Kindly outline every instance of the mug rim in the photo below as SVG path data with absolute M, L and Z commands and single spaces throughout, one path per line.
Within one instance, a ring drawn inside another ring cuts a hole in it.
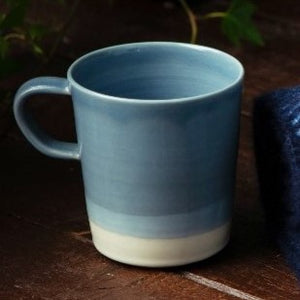
M 178 103 L 190 101 L 195 101 L 212 97 L 214 97 L 225 92 L 229 90 L 243 81 L 245 71 L 243 66 L 239 60 L 230 54 L 218 49 L 211 47 L 200 45 L 179 42 L 157 41 L 151 41 L 147 42 L 141 42 L 120 44 L 102 48 L 89 52 L 83 55 L 78 58 L 72 63 L 68 69 L 67 74 L 67 78 L 70 85 L 75 87 L 83 92 L 92 96 L 100 97 L 110 101 L 145 104 L 161 104 Z M 147 46 L 170 46 L 183 47 L 193 49 L 199 51 L 204 50 L 216 53 L 223 56 L 231 59 L 235 64 L 238 69 L 238 75 L 236 79 L 232 82 L 224 87 L 215 91 L 197 95 L 193 96 L 170 99 L 142 99 L 130 98 L 115 96 L 99 92 L 89 89 L 84 86 L 80 84 L 73 78 L 72 73 L 74 68 L 84 60 L 94 55 L 107 51 L 131 47 L 138 47 Z

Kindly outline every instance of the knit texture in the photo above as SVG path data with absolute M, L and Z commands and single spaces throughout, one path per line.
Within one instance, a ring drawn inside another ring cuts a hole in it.
M 257 167 L 262 199 L 269 231 L 272 237 L 276 242 L 287 261 L 300 281 L 300 86 L 292 88 L 280 89 L 260 97 L 256 99 L 254 109 L 254 132 Z

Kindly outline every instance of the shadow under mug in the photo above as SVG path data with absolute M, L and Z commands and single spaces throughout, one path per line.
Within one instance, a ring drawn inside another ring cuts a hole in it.
M 235 58 L 221 51 L 203 46 L 166 42 L 147 42 L 121 45 L 94 51 L 76 60 L 68 70 L 67 79 L 55 77 L 40 77 L 30 80 L 22 85 L 15 96 L 14 111 L 18 125 L 26 137 L 38 150 L 51 157 L 81 160 L 87 209 L 94 246 L 103 254 L 115 260 L 134 265 L 154 267 L 182 265 L 204 259 L 221 250 L 228 243 L 233 202 L 238 141 L 240 105 L 244 68 Z M 78 143 L 69 143 L 55 140 L 42 131 L 25 108 L 25 102 L 32 94 L 71 94 L 73 105 Z

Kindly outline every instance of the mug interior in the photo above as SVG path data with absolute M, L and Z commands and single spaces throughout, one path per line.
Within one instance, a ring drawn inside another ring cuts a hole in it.
M 93 52 L 84 56 L 73 63 L 69 70 L 68 75 L 70 79 L 82 88 L 98 93 L 120 98 L 144 100 L 166 100 L 186 98 L 211 94 L 216 93 L 233 85 L 243 77 L 243 69 L 240 63 L 233 57 L 221 51 L 206 47 L 177 43 L 151 42 L 149 43 L 140 43 L 117 46 L 107 48 Z

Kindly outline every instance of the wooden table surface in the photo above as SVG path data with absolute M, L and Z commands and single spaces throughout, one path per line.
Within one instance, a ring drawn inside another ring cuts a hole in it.
M 260 1 L 257 22 L 265 37 L 266 46 L 261 48 L 246 45 L 238 49 L 229 44 L 220 34 L 216 22 L 212 21 L 201 25 L 199 36 L 202 44 L 213 46 L 231 53 L 240 59 L 246 69 L 245 86 L 241 116 L 240 148 L 238 157 L 237 192 L 232 237 L 229 245 L 221 253 L 205 261 L 178 268 L 162 269 L 150 269 L 127 266 L 110 260 L 98 253 L 91 242 L 85 206 L 80 166 L 77 162 L 51 159 L 39 153 L 26 142 L 9 114 L 2 118 L 0 148 L 1 171 L 0 190 L 1 199 L 0 226 L 0 299 L 213 299 L 300 299 L 300 286 L 280 254 L 269 241 L 264 225 L 263 213 L 260 205 L 252 138 L 252 109 L 253 99 L 262 93 L 279 87 L 300 84 L 300 5 L 295 1 L 265 1 Z M 188 25 L 182 10 L 166 1 L 114 1 L 112 5 L 104 2 L 95 6 L 91 0 L 81 2 L 75 21 L 66 35 L 66 39 L 53 63 L 43 70 L 42 74 L 63 76 L 71 60 L 85 52 L 108 45 L 145 40 L 167 40 L 188 41 Z M 73 121 L 70 99 L 63 97 L 35 97 L 31 103 L 31 107 L 44 127 L 57 137 L 64 139 L 73 137 Z M 26 72 L 15 80 L 17 84 L 35 75 Z

